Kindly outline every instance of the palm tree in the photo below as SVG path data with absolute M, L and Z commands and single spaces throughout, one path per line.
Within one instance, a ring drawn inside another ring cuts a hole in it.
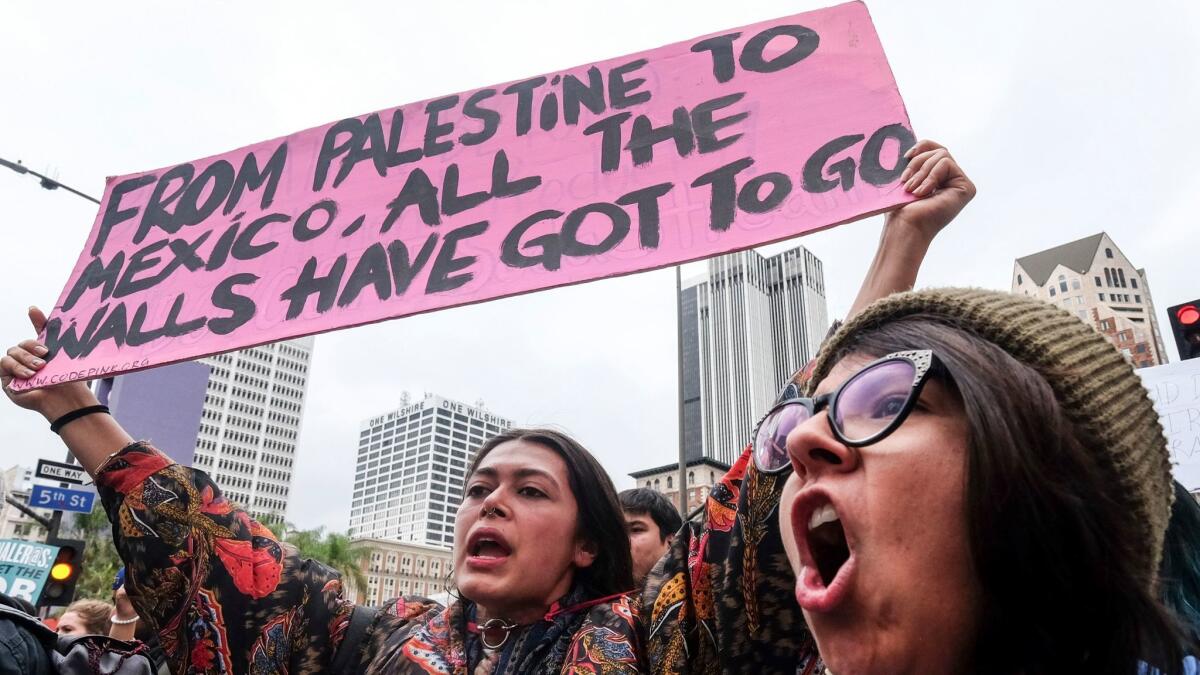
M 308 558 L 323 563 L 354 583 L 356 588 L 366 588 L 366 577 L 363 571 L 363 563 L 370 554 L 369 548 L 352 545 L 349 535 L 325 531 L 323 527 L 305 530 L 301 530 L 289 523 L 284 523 L 278 530 L 272 529 L 280 539 L 296 547 L 301 558 Z
M 330 533 L 326 534 L 323 545 L 326 558 L 324 562 L 331 567 L 353 582 L 354 586 L 359 589 L 367 589 L 367 580 L 363 570 L 363 564 L 370 554 L 370 549 L 363 546 L 354 546 L 348 534 Z

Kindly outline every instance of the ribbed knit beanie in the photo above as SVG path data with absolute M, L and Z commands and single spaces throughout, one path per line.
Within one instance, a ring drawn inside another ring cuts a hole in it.
M 1115 479 L 1110 494 L 1143 524 L 1144 540 L 1129 548 L 1150 581 L 1156 578 L 1173 498 L 1170 459 L 1159 418 L 1139 377 L 1115 348 L 1103 336 L 1070 313 L 1048 303 L 1028 297 L 981 289 L 942 288 L 895 294 L 876 302 L 846 322 L 824 343 L 807 377 L 810 392 L 830 371 L 857 334 L 909 315 L 929 315 L 992 343 L 1039 373 L 1049 384 L 1070 420 L 1090 437 L 1086 444 Z

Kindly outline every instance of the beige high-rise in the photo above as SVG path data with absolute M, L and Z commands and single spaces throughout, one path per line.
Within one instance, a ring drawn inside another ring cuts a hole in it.
M 1167 362 L 1145 271 L 1134 266 L 1105 232 L 1094 235 L 1020 258 L 1015 261 L 1012 280 L 1012 292 L 1039 298 L 1068 310 L 1103 334 L 1138 368 L 1158 365 Z

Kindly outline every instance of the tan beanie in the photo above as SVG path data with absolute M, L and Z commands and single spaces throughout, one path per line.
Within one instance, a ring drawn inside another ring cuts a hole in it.
M 1170 459 L 1159 418 L 1139 377 L 1115 348 L 1104 337 L 1069 312 L 1034 298 L 987 290 L 963 288 L 943 288 L 896 294 L 877 301 L 846 322 L 823 344 L 808 377 L 810 390 L 828 374 L 855 334 L 905 316 L 917 314 L 932 315 L 992 343 L 1040 373 L 1050 385 L 1069 419 L 1093 438 L 1103 440 L 1103 447 L 1092 448 L 1117 480 L 1111 494 L 1145 525 L 1142 546 L 1131 547 L 1148 579 L 1156 578 L 1173 497 Z

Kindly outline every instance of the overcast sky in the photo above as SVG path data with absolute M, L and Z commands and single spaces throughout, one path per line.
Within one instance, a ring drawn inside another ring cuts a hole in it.
M 106 177 L 180 163 L 365 112 L 555 70 L 823 6 L 822 2 L 407 2 L 337 3 L 272 2 L 130 3 L 113 0 L 102 3 L 6 3 L 0 14 L 0 157 L 24 163 L 98 197 Z M 946 143 L 980 188 L 977 199 L 935 244 L 919 284 L 1008 288 L 1014 258 L 1105 230 L 1134 264 L 1146 268 L 1162 326 L 1165 306 L 1200 297 L 1199 146 L 1196 115 L 1200 108 L 1200 4 L 1190 0 L 1153 3 L 1039 2 L 980 3 L 957 0 L 892 0 L 868 3 L 917 133 Z M 558 424 L 595 451 L 621 488 L 632 484 L 628 471 L 669 462 L 676 456 L 674 275 L 669 269 L 318 336 L 288 518 L 299 525 L 347 528 L 357 429 L 364 418 L 398 407 L 401 393 L 435 392 L 470 403 L 478 399 L 521 424 Z M 3 210 L 0 343 L 8 346 L 28 336 L 24 307 L 54 305 L 96 215 L 95 205 L 0 168 L 0 206 Z M 824 263 L 831 317 L 845 313 L 870 258 L 881 222 L 877 217 L 802 239 Z M 38 457 L 61 459 L 62 447 L 35 414 L 0 405 L 0 465 L 33 464 Z

